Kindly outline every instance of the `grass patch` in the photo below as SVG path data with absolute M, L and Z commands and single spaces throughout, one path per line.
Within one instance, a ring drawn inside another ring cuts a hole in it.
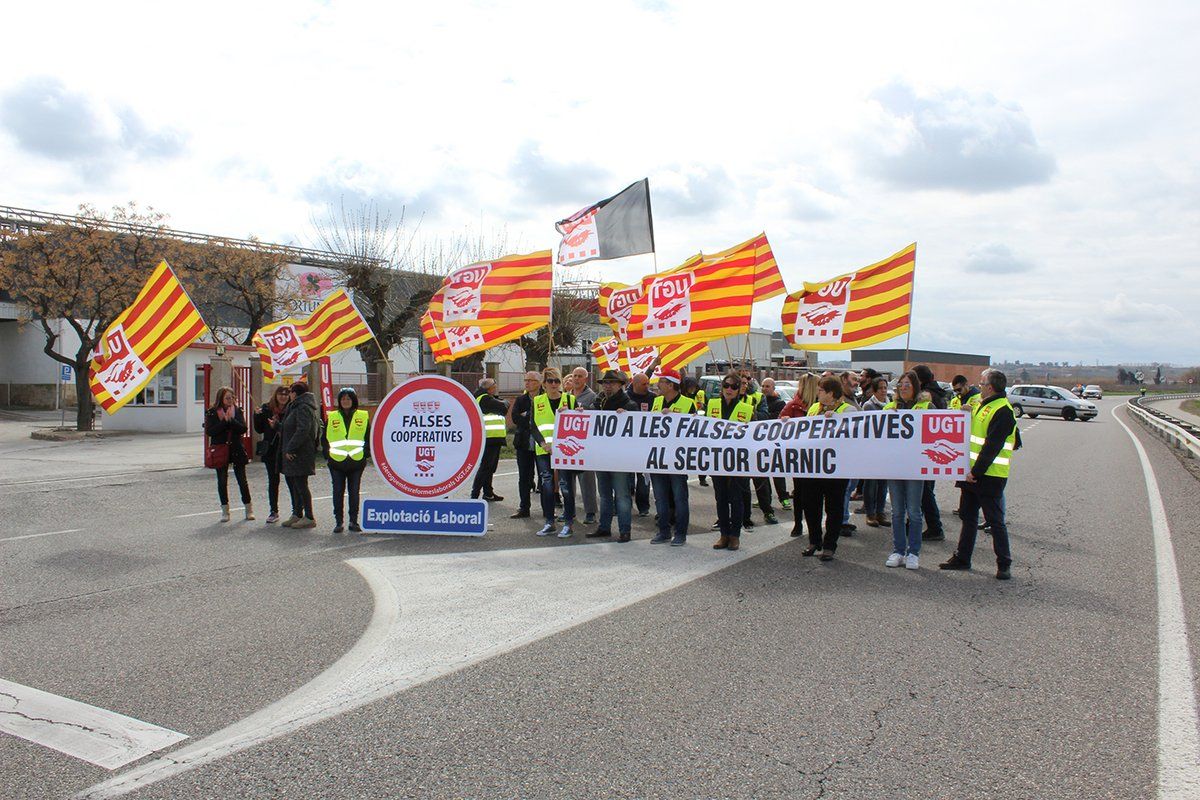
M 1190 400 L 1186 400 L 1181 403 L 1181 407 L 1183 411 L 1198 415 L 1200 415 L 1200 400 L 1196 399 L 1192 399 Z

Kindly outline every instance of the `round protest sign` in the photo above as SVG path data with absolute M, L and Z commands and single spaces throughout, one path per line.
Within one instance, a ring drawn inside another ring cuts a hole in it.
M 473 476 L 485 444 L 482 414 L 476 400 L 461 384 L 441 376 L 421 376 L 406 381 L 391 391 L 380 405 L 372 422 L 371 453 L 378 472 L 384 480 L 402 494 L 418 498 L 444 497 Z

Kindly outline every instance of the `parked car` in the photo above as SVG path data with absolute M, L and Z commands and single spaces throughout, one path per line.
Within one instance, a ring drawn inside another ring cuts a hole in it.
M 1042 385 L 1017 385 L 1010 388 L 1007 395 L 1017 417 L 1026 416 L 1034 418 L 1040 415 L 1059 416 L 1068 421 L 1074 420 L 1089 421 L 1098 415 L 1098 409 L 1094 404 L 1076 397 L 1068 390 L 1061 387 Z
M 1086 399 L 1103 399 L 1103 392 L 1099 385 L 1092 384 L 1086 386 L 1083 391 L 1083 397 Z

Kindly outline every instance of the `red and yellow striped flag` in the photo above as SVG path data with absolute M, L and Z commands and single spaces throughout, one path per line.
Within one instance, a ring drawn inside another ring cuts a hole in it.
M 428 310 L 422 317 L 420 326 L 423 334 L 437 363 L 456 360 L 507 342 L 515 340 L 544 326 L 546 322 L 518 323 L 489 328 L 482 328 L 470 325 L 461 325 L 442 327 L 434 320 L 432 312 Z M 440 289 L 435 295 L 435 299 L 444 291 Z
M 681 370 L 689 364 L 709 351 L 709 344 L 706 340 L 697 342 L 683 342 L 664 345 L 659 350 L 660 366 L 665 369 Z
M 756 267 L 754 258 L 739 256 L 725 260 L 701 261 L 693 266 L 644 277 L 642 281 L 643 295 L 635 302 L 627 328 L 626 344 L 640 346 L 713 339 L 749 331 L 755 284 Z
M 770 299 L 786 293 L 786 288 L 765 232 L 744 242 L 717 253 L 693 256 L 680 268 L 689 268 L 703 262 L 728 261 L 735 259 L 752 259 L 755 267 L 754 302 Z
M 305 319 L 289 318 L 259 329 L 252 340 L 258 350 L 265 380 L 271 381 L 281 372 L 292 370 L 309 362 L 348 349 L 373 338 L 370 328 L 344 289 L 338 289 L 331 294 Z
M 483 329 L 522 324 L 544 325 L 549 323 L 553 271 L 551 250 L 546 250 L 524 255 L 512 255 L 459 268 L 446 277 L 439 292 L 431 299 L 429 310 L 435 323 L 442 327 L 465 326 Z
M 164 259 L 151 274 L 132 304 L 115 319 L 106 329 L 100 354 L 90 362 L 89 385 L 96 400 L 107 413 L 115 413 L 139 392 L 161 369 L 169 364 L 189 345 L 207 332 L 208 328 L 168 263 Z
M 598 302 L 601 321 L 611 328 L 618 341 L 624 342 L 627 337 L 627 328 L 634 305 L 643 294 L 642 284 L 630 285 L 618 283 L 605 283 L 599 289 Z
M 622 370 L 621 361 L 621 355 L 622 349 L 616 337 L 608 336 L 599 338 L 593 341 L 591 348 L 592 355 L 601 370 Z
M 803 292 L 790 294 L 785 301 L 782 314 L 783 333 L 795 348 L 811 350 L 841 350 L 864 347 L 909 332 L 916 247 L 914 243 L 884 260 L 850 273 L 816 284 L 805 283 Z

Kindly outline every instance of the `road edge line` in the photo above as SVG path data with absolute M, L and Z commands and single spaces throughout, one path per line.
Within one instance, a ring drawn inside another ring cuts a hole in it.
M 1110 410 L 1113 417 L 1124 429 L 1134 444 L 1143 472 L 1148 498 L 1154 540 L 1158 626 L 1158 797 L 1162 800 L 1200 797 L 1200 733 L 1197 726 L 1197 706 L 1193 669 L 1178 571 L 1167 516 L 1155 475 L 1144 447 L 1133 431 L 1117 414 L 1118 405 Z

